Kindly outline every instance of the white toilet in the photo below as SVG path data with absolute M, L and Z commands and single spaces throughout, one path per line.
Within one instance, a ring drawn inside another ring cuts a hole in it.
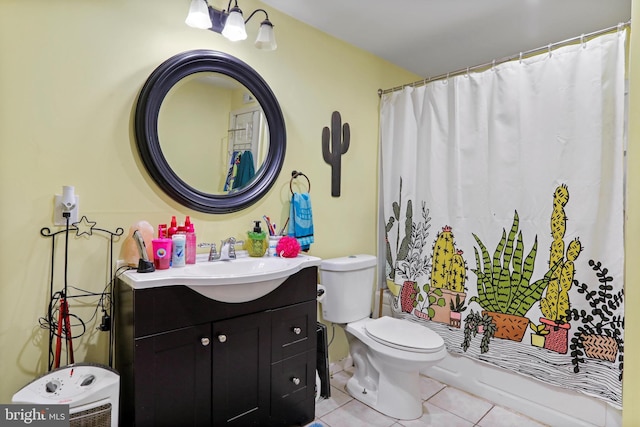
M 319 299 L 322 305 L 322 313 L 325 320 L 339 324 L 345 329 L 355 367 L 354 374 L 347 384 L 347 391 L 355 398 L 378 411 L 395 418 L 408 420 L 421 417 L 423 412 L 419 383 L 419 371 L 445 358 L 446 352 L 444 340 L 435 332 L 424 326 L 409 320 L 393 318 L 385 316 L 377 319 L 370 318 L 374 288 L 374 275 L 377 259 L 370 255 L 355 255 L 346 257 L 322 260 L 320 268 L 320 287 L 324 292 Z

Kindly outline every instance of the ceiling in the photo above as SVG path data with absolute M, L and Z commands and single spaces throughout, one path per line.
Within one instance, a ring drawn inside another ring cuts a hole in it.
M 631 20 L 631 0 L 261 0 L 269 8 L 276 9 L 300 21 L 424 77 L 432 77 L 490 62 L 585 34 L 597 31 Z M 273 21 L 277 32 L 277 22 Z

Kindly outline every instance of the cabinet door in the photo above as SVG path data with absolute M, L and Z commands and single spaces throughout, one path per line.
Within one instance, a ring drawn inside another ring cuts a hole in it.
M 264 312 L 213 323 L 212 357 L 213 369 L 212 383 L 213 395 L 213 424 L 217 426 L 225 425 L 232 426 L 263 425 L 269 416 L 270 385 L 270 349 L 271 333 L 270 316 L 268 312 Z
M 211 325 L 207 324 L 177 330 L 136 340 L 134 373 L 135 377 L 136 426 L 207 426 L 211 424 Z

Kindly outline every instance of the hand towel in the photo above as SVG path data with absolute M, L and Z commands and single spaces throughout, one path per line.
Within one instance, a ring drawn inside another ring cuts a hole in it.
M 300 244 L 302 251 L 308 251 L 310 247 L 310 244 L 314 242 L 314 234 L 311 202 L 309 193 L 294 193 L 291 200 L 288 235 L 296 238 Z

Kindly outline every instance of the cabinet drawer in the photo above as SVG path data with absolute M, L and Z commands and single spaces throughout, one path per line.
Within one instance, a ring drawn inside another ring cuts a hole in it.
M 316 300 L 304 303 L 298 304 L 288 307 L 272 311 L 272 354 L 271 358 L 272 362 L 287 358 L 306 351 L 311 350 L 315 351 L 317 343 L 316 336 L 316 316 L 317 305 Z
M 315 366 L 316 356 L 315 351 L 309 351 L 272 364 L 271 369 L 271 383 L 272 425 L 304 425 L 314 420 L 315 410 Z

